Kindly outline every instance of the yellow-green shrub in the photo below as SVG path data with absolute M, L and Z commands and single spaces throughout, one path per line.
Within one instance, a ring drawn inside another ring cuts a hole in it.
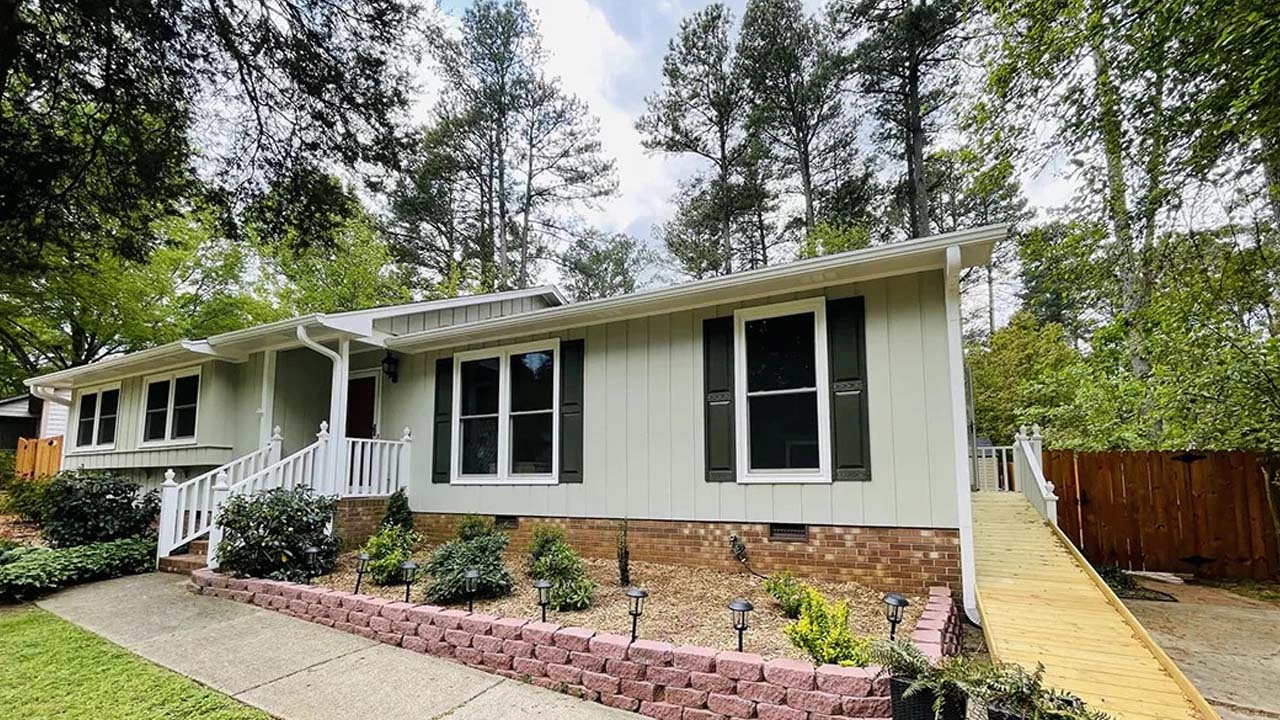
M 793 645 L 809 654 L 812 660 L 818 664 L 829 663 L 854 666 L 864 666 L 870 663 L 871 639 L 854 635 L 848 626 L 849 607 L 846 602 L 830 601 L 811 587 L 805 587 L 798 620 L 785 628 L 784 632 Z

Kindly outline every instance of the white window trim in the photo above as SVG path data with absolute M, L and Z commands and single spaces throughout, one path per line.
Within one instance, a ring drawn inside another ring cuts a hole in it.
M 72 436 L 76 442 L 74 447 L 75 451 L 82 450 L 96 452 L 111 450 L 115 448 L 115 438 L 119 435 L 121 424 L 122 396 L 120 381 L 107 384 L 77 389 L 77 395 L 74 411 L 69 418 L 69 425 L 73 426 Z M 101 393 L 115 389 L 119 393 L 117 397 L 116 424 L 116 430 L 111 443 L 97 444 L 97 440 L 101 414 Z M 97 394 L 93 428 L 91 435 L 91 443 L 84 445 L 78 444 L 79 436 L 80 413 L 84 395 Z
M 735 421 L 737 482 L 742 484 L 831 484 L 830 394 L 827 339 L 825 311 L 826 297 L 811 298 L 736 310 L 734 314 L 734 375 Z M 819 467 L 812 470 L 781 469 L 767 470 L 752 470 L 749 465 L 750 443 L 747 392 L 747 359 L 745 331 L 746 322 L 766 318 L 797 314 L 813 312 L 815 327 L 814 344 L 818 423 L 818 441 Z
M 380 439 L 383 428 L 381 420 L 382 408 L 383 373 L 380 367 L 376 368 L 349 371 L 348 381 L 361 378 L 374 377 L 375 383 L 373 420 L 375 430 L 373 439 Z
M 455 485 L 488 486 L 552 485 L 559 484 L 560 428 L 560 393 L 561 359 L 559 338 L 463 352 L 454 355 L 453 370 L 453 398 L 451 416 L 452 450 L 450 483 Z M 552 472 L 547 474 L 515 474 L 510 472 L 509 442 L 510 428 L 509 366 L 510 356 L 540 350 L 550 350 L 553 354 L 554 371 L 552 409 L 553 426 L 552 445 Z M 464 475 L 461 471 L 462 439 L 460 411 L 462 391 L 461 367 L 463 362 L 486 358 L 499 358 L 498 458 L 499 473 L 488 475 Z
M 180 446 L 196 445 L 199 434 L 199 425 L 204 387 L 201 367 L 193 367 L 144 377 L 141 384 L 140 397 L 140 417 L 138 435 L 140 447 Z M 191 437 L 171 439 L 175 397 L 174 384 L 177 379 L 196 375 L 198 382 L 196 404 L 196 421 Z M 165 431 L 163 440 L 145 440 L 147 405 L 147 392 L 150 384 L 166 380 L 169 384 L 168 401 L 166 409 Z

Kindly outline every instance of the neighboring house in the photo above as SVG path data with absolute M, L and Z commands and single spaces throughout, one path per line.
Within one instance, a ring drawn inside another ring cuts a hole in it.
M 26 393 L 8 398 L 0 399 L 0 451 L 17 450 L 19 438 L 31 438 L 36 436 L 40 419 L 43 401 Z
M 465 512 L 495 515 L 521 539 L 536 519 L 555 519 L 589 555 L 612 557 L 619 520 L 627 519 L 633 559 L 736 566 L 729 537 L 742 538 L 755 570 L 782 569 L 917 591 L 929 584 L 962 585 L 962 545 L 969 547 L 969 467 L 962 375 L 959 276 L 963 268 L 985 264 L 1006 227 L 996 226 L 860 250 L 613 298 L 569 304 L 551 287 L 345 313 L 306 316 L 199 340 L 183 341 L 27 380 L 39 392 L 70 391 L 72 409 L 63 467 L 117 468 L 155 485 L 169 467 L 175 471 L 162 516 L 161 556 L 206 533 L 218 494 L 302 483 L 343 497 L 338 532 L 358 540 L 379 517 L 381 496 L 405 486 L 421 529 L 439 540 Z M 231 490 L 212 490 L 221 470 Z

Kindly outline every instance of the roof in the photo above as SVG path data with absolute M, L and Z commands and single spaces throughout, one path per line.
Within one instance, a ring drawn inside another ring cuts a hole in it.
M 31 412 L 32 397 L 28 394 L 24 393 L 17 395 L 0 399 L 0 417 L 20 417 L 27 418 L 36 417 Z
M 298 346 L 297 330 L 302 327 L 316 341 L 346 338 L 371 346 L 381 347 L 390 335 L 374 330 L 374 320 L 420 312 L 441 310 L 500 300 L 528 297 L 543 297 L 554 306 L 566 303 L 565 297 L 553 285 L 481 295 L 464 296 L 353 311 L 309 314 L 194 340 L 185 339 L 28 379 L 24 383 L 30 387 L 66 388 L 86 386 L 144 372 L 153 372 L 214 359 L 232 362 L 244 362 L 250 353 L 268 349 Z
M 963 267 L 989 264 L 993 245 L 1007 235 L 1009 225 L 1000 224 L 835 254 L 626 295 L 565 305 L 506 317 L 400 335 L 386 340 L 387 348 L 415 352 L 567 329 L 572 327 L 690 309 L 750 298 L 789 293 L 891 276 L 941 269 L 945 266 L 947 248 L 958 246 Z

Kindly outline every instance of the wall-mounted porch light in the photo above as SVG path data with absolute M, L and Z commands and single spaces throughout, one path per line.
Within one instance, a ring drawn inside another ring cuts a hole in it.
M 381 367 L 384 374 L 389 379 L 392 384 L 398 382 L 398 370 L 399 360 L 389 349 L 381 362 Z

